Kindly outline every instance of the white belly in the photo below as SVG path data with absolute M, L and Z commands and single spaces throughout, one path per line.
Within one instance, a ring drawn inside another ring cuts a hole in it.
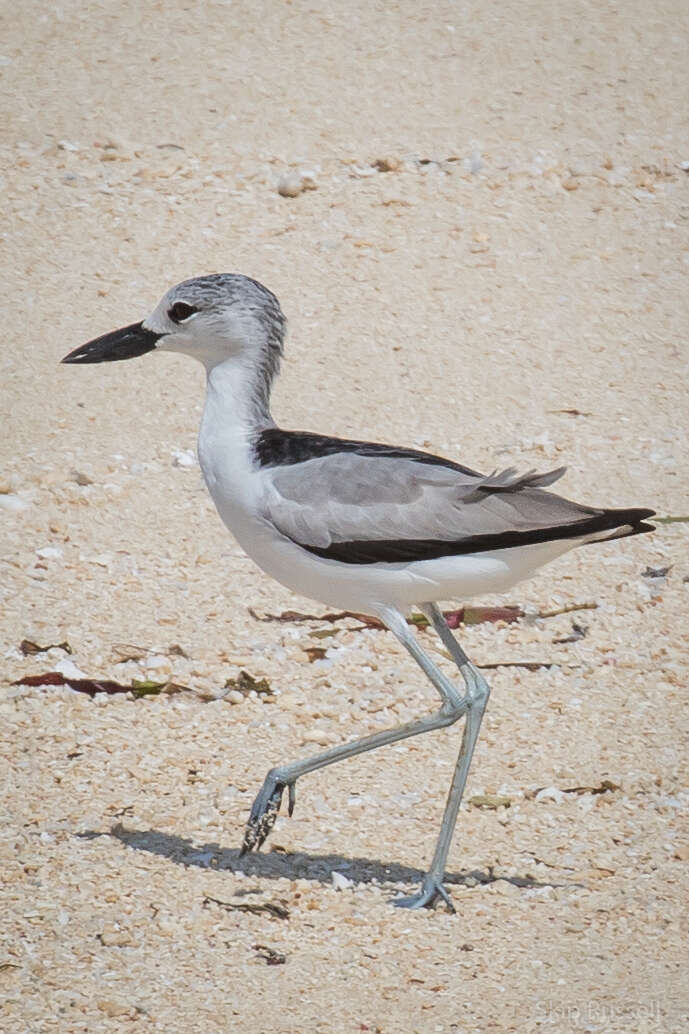
M 286 538 L 271 525 L 224 495 L 215 485 L 211 490 L 219 514 L 244 550 L 262 570 L 294 592 L 336 608 L 376 614 L 385 606 L 394 606 L 405 612 L 416 605 L 437 600 L 466 600 L 473 597 L 502 593 L 518 582 L 530 576 L 539 567 L 562 555 L 579 542 L 563 540 L 507 549 L 407 563 L 372 564 L 347 564 L 318 557 Z

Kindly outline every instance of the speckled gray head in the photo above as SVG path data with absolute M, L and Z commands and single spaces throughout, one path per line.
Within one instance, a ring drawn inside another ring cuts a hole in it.
M 179 352 L 196 358 L 209 368 L 232 356 L 245 356 L 250 359 L 260 359 L 276 371 L 282 351 L 286 322 L 276 297 L 259 282 L 239 274 L 214 274 L 184 281 L 169 290 L 149 317 L 138 323 L 127 326 L 95 339 L 69 353 L 62 362 L 82 364 L 117 361 L 141 355 L 153 350 Z

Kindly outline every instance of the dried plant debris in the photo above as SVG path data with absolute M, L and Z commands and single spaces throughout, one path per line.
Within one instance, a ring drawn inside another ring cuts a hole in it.
M 513 622 L 524 616 L 522 608 L 515 606 L 493 607 L 465 606 L 456 610 L 445 611 L 444 616 L 450 628 L 456 628 L 462 625 L 504 621 Z M 381 629 L 386 628 L 380 620 L 372 616 L 356 612 L 344 611 L 327 613 L 322 615 L 304 613 L 288 610 L 278 614 L 266 614 L 262 616 L 250 608 L 249 612 L 254 619 L 263 622 L 296 623 L 310 621 L 324 621 L 333 623 L 341 620 L 352 619 L 362 622 L 362 628 Z M 418 628 L 428 628 L 429 621 L 421 614 L 414 614 L 408 617 L 408 622 Z
M 556 414 L 569 415 L 577 417 L 587 417 L 592 416 L 592 412 L 579 410 L 578 408 L 562 408 L 548 411 L 549 413 Z
M 151 647 L 134 644 L 122 643 L 114 643 L 111 648 L 113 660 L 117 663 L 125 663 L 129 661 L 138 661 L 153 653 L 159 653 L 168 656 L 179 656 L 187 659 L 190 655 L 178 644 L 172 644 L 165 650 L 156 650 Z
M 310 662 L 313 663 L 319 660 L 325 659 L 327 654 L 327 647 L 309 646 L 305 646 L 304 651 L 307 655 Z
M 250 606 L 249 613 L 255 620 L 266 623 L 299 623 L 309 621 L 325 621 L 332 622 L 352 618 L 363 622 L 369 627 L 382 627 L 381 623 L 376 619 L 363 614 L 348 611 L 332 612 L 321 615 L 304 613 L 292 610 L 287 610 L 277 614 L 269 614 L 260 615 Z
M 621 789 L 621 786 L 608 779 L 603 779 L 598 785 L 592 786 L 579 786 L 560 789 L 558 792 L 562 794 L 573 794 L 578 796 L 587 795 L 598 795 L 615 792 Z M 529 800 L 537 797 L 537 795 L 550 788 L 543 787 L 538 788 L 525 792 L 525 799 Z
M 461 626 L 500 622 L 513 623 L 528 615 L 519 605 L 491 606 L 467 606 L 442 612 L 450 629 L 455 629 Z M 326 613 L 321 615 L 289 610 L 276 614 L 267 613 L 262 616 L 249 607 L 249 613 L 255 620 L 266 623 L 301 623 L 311 621 L 333 623 L 348 619 L 358 620 L 362 624 L 353 631 L 368 629 L 382 630 L 386 628 L 380 620 L 372 616 L 356 612 L 344 611 Z M 591 601 L 568 604 L 558 608 L 538 611 L 534 617 L 545 619 L 577 611 L 597 609 L 598 603 Z M 422 614 L 414 613 L 407 618 L 408 623 L 421 630 L 430 626 L 428 621 Z M 310 633 L 316 639 L 336 634 L 336 630 L 321 629 Z
M 501 622 L 512 623 L 524 616 L 524 611 L 518 606 L 510 605 L 506 606 L 465 606 L 458 609 L 444 612 L 445 621 L 452 630 L 464 625 L 474 625 L 482 623 L 494 623 Z M 414 615 L 410 621 L 418 628 L 428 627 L 429 622 L 421 615 Z
M 506 661 L 504 662 L 495 662 L 480 664 L 475 664 L 475 667 L 485 670 L 493 670 L 501 668 L 521 668 L 533 672 L 543 669 L 547 669 L 561 667 L 566 667 L 557 661 Z M 567 665 L 568 669 L 577 665 Z
M 570 635 L 553 638 L 552 642 L 555 644 L 566 644 L 576 642 L 586 637 L 588 631 L 588 627 L 580 624 L 573 620 L 571 623 L 572 631 Z
M 265 678 L 257 679 L 248 672 L 243 669 L 236 678 L 231 678 L 226 681 L 224 688 L 227 690 L 234 690 L 239 692 L 246 697 L 254 690 L 259 696 L 268 697 L 272 697 L 274 693 L 269 681 Z
M 15 681 L 12 685 L 37 686 L 66 686 L 75 691 L 86 694 L 93 698 L 97 693 L 104 693 L 109 695 L 130 693 L 137 699 L 147 696 L 185 692 L 193 692 L 190 688 L 170 682 L 156 682 L 149 680 L 132 680 L 131 684 L 127 685 L 111 680 L 105 679 L 101 680 L 74 677 L 55 671 L 35 675 L 29 675 Z
M 115 643 L 112 647 L 112 654 L 113 658 L 116 663 L 125 663 L 129 661 L 138 661 L 145 657 L 152 652 L 148 647 L 124 643 Z
M 280 965 L 286 963 L 286 956 L 278 952 L 269 946 L 258 944 L 253 945 L 254 950 L 258 952 L 258 956 L 264 960 L 267 965 Z
M 540 610 L 537 617 L 544 619 L 550 618 L 577 611 L 597 609 L 598 605 L 596 602 L 590 601 L 580 603 L 568 604 L 561 607 L 549 610 Z
M 229 912 L 235 911 L 258 915 L 264 914 L 281 920 L 288 919 L 290 914 L 288 909 L 284 903 L 270 901 L 257 903 L 241 902 L 229 902 L 210 896 L 204 896 L 203 901 L 204 907 L 208 907 L 211 903 L 217 905 Z
M 313 638 L 320 640 L 333 637 L 333 636 L 337 635 L 338 630 L 335 628 L 326 628 L 309 631 L 309 635 Z
M 671 516 L 659 517 L 653 517 L 653 522 L 663 524 L 682 523 L 689 523 L 689 515 L 669 515 Z
M 642 577 L 653 579 L 658 579 L 665 578 L 672 568 L 672 564 L 664 567 L 655 567 L 647 566 L 642 573 Z
M 401 165 L 400 160 L 396 157 L 388 155 L 382 158 L 376 159 L 371 166 L 380 172 L 394 172 L 399 170 Z
M 189 658 L 189 655 L 181 645 L 177 644 L 171 644 L 165 652 L 168 656 L 178 656 L 187 659 Z
M 176 694 L 182 692 L 194 692 L 191 688 L 170 681 L 164 682 L 159 682 L 152 680 L 139 680 L 133 679 L 131 685 L 131 691 L 135 699 L 147 696 L 154 696 L 164 694 Z
M 493 794 L 481 794 L 472 796 L 467 803 L 471 807 L 479 808 L 487 810 L 497 810 L 501 808 L 507 808 L 511 807 L 512 800 L 510 797 Z
M 19 649 L 24 656 L 29 656 L 44 652 L 54 648 L 60 649 L 68 654 L 72 654 L 72 649 L 70 645 L 66 640 L 58 643 L 42 646 L 31 640 L 24 638 L 19 645 Z

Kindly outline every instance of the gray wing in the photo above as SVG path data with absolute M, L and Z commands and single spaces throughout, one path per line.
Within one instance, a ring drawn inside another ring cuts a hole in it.
M 564 529 L 583 524 L 605 512 L 576 504 L 543 489 L 562 475 L 564 468 L 542 474 L 531 472 L 519 476 L 513 469 L 485 476 L 402 457 L 370 456 L 344 451 L 266 470 L 262 515 L 288 538 L 319 555 L 355 563 L 420 559 L 561 537 Z

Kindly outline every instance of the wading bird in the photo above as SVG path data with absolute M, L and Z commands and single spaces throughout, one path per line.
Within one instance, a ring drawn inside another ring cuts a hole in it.
M 544 474 L 508 470 L 484 476 L 454 461 L 411 449 L 278 428 L 270 413 L 270 394 L 283 351 L 285 320 L 276 297 L 257 281 L 237 274 L 217 274 L 187 280 L 170 289 L 147 319 L 104 335 L 71 352 L 62 362 L 85 364 L 127 359 L 155 350 L 183 353 L 202 361 L 207 373 L 207 390 L 198 443 L 199 460 L 205 481 L 220 515 L 243 549 L 265 572 L 295 592 L 336 607 L 377 616 L 417 662 L 441 698 L 436 713 L 326 750 L 310 759 L 281 764 L 269 771 L 251 810 L 241 851 L 259 848 L 273 827 L 285 789 L 291 816 L 295 802 L 295 784 L 302 775 L 369 750 L 450 725 L 465 716 L 462 741 L 431 865 L 418 893 L 394 900 L 397 905 L 410 908 L 431 905 L 441 898 L 452 908 L 443 880 L 450 843 L 489 692 L 487 682 L 469 660 L 447 625 L 436 601 L 502 592 L 576 546 L 652 531 L 650 509 L 604 509 L 578 504 L 545 490 L 564 473 L 564 467 Z M 464 686 L 457 688 L 419 645 L 403 614 L 416 607 L 427 617 L 458 668 Z

